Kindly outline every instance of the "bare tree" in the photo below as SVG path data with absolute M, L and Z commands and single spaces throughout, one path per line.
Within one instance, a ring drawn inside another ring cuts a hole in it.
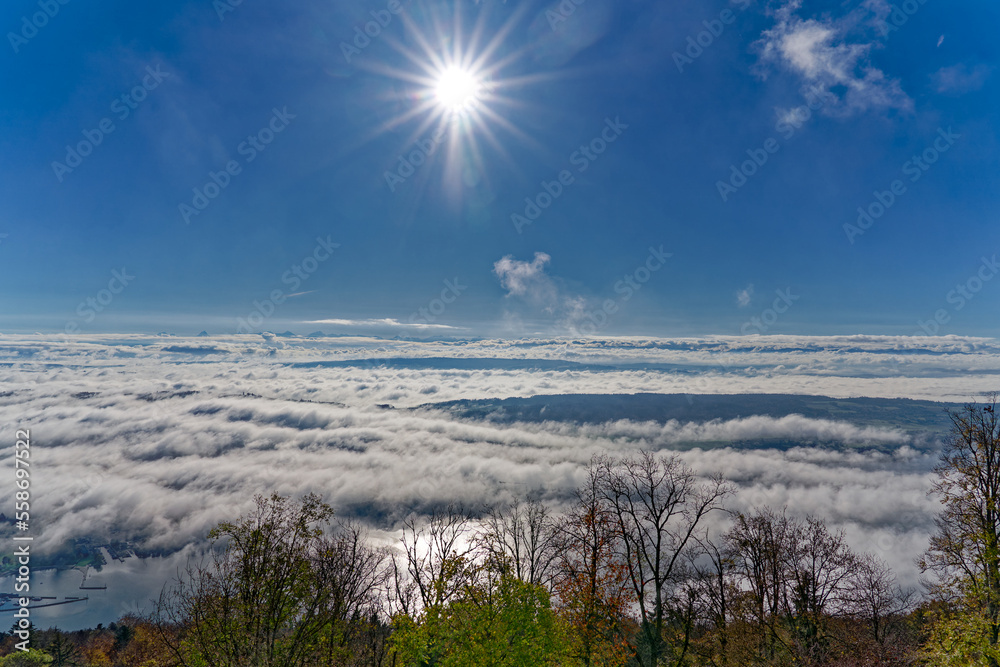
M 382 664 L 388 649 L 389 621 L 385 614 L 388 589 L 391 575 L 389 550 L 370 545 L 366 531 L 356 524 L 346 523 L 340 525 L 334 535 L 320 542 L 313 564 L 319 586 L 330 592 L 325 602 L 330 624 L 324 649 L 326 665 L 368 665 L 376 667 Z
M 722 667 L 735 663 L 730 659 L 731 643 L 731 620 L 734 616 L 734 601 L 739 595 L 734 568 L 734 559 L 731 545 L 723 539 L 720 543 L 704 539 L 699 550 L 690 555 L 690 570 L 693 574 L 691 583 L 698 601 L 697 615 L 706 625 L 709 630 L 696 648 L 696 652 L 700 654 L 705 664 Z
M 850 580 L 849 604 L 848 613 L 864 624 L 868 631 L 866 642 L 874 648 L 875 657 L 883 664 L 900 664 L 912 647 L 913 642 L 905 622 L 905 615 L 912 610 L 915 594 L 913 590 L 905 590 L 898 585 L 895 575 L 885 562 L 870 553 L 858 558 Z
M 823 522 L 812 517 L 799 521 L 765 507 L 749 515 L 739 514 L 729 536 L 738 588 L 746 591 L 750 623 L 758 628 L 756 654 L 761 660 L 774 661 L 782 655 L 790 656 L 800 663 L 819 665 L 828 664 L 838 640 L 828 625 L 830 617 L 846 613 L 850 608 L 857 558 L 847 544 L 842 531 L 832 533 Z
M 421 609 L 421 598 L 419 589 L 409 574 L 409 563 L 406 555 L 395 551 L 391 555 L 389 566 L 389 593 L 387 603 L 388 612 L 390 617 L 402 616 L 415 617 Z
M 732 545 L 734 567 L 740 579 L 740 585 L 748 591 L 746 608 L 750 616 L 749 621 L 758 628 L 758 640 L 757 655 L 766 660 L 773 660 L 779 650 L 789 648 L 780 630 L 780 622 L 791 606 L 788 596 L 790 573 L 793 567 L 797 542 L 797 526 L 783 513 L 779 515 L 769 508 L 762 508 L 749 515 L 738 514 L 734 525 L 726 537 Z
M 828 614 L 847 610 L 847 606 L 850 578 L 857 565 L 857 558 L 845 541 L 843 531 L 832 534 L 823 522 L 812 517 L 807 517 L 804 523 L 797 523 L 795 533 L 796 541 L 792 555 L 793 628 L 800 656 L 815 665 L 825 664 L 829 657 L 830 641 L 825 622 Z
M 644 452 L 614 460 L 605 458 L 598 461 L 603 487 L 613 513 L 633 594 L 641 615 L 640 645 L 636 651 L 636 660 L 645 667 L 657 667 L 669 659 L 676 665 L 682 664 L 688 649 L 693 625 L 694 601 L 684 583 L 686 575 L 686 552 L 697 547 L 705 516 L 721 507 L 721 503 L 731 490 L 719 477 L 702 483 L 677 455 L 660 455 Z M 679 635 L 676 641 L 668 643 L 665 636 L 668 629 L 676 630 Z
M 469 566 L 474 549 L 469 514 L 460 508 L 450 507 L 443 512 L 433 513 L 426 524 L 420 524 L 414 515 L 404 521 L 402 540 L 406 563 L 406 571 L 415 588 L 423 609 L 438 608 L 447 603 L 464 589 L 472 570 Z
M 555 521 L 543 504 L 537 500 L 523 501 L 517 498 L 505 507 L 493 507 L 487 511 L 475 541 L 478 548 L 486 558 L 491 567 L 510 570 L 512 575 L 525 582 L 550 587 L 555 573 L 555 565 L 559 555 L 558 534 Z

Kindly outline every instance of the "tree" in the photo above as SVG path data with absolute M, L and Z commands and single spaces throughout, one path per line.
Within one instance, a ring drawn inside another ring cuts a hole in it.
M 695 600 L 684 584 L 687 553 L 698 546 L 704 519 L 710 513 L 721 508 L 721 503 L 731 490 L 719 477 L 703 482 L 675 455 L 661 455 L 645 452 L 619 459 L 601 459 L 599 465 L 603 489 L 613 514 L 634 600 L 639 609 L 641 630 L 634 656 L 642 667 L 658 667 L 668 660 L 677 665 L 683 664 L 689 646 L 694 623 Z M 666 640 L 668 630 L 677 635 L 670 641 Z
M 478 584 L 468 588 L 463 599 L 453 605 L 451 611 L 454 618 L 462 620 L 454 636 L 452 660 L 445 663 L 456 667 L 475 666 L 492 667 L 532 665 L 544 666 L 560 664 L 562 646 L 556 616 L 551 607 L 549 594 L 543 586 L 521 580 L 509 574 L 500 572 L 499 576 L 491 574 Z
M 169 646 L 158 633 L 156 627 L 147 620 L 128 615 L 121 618 L 114 632 L 114 644 L 108 654 L 114 655 L 114 667 L 157 667 L 177 664 L 171 658 Z M 99 663 L 94 660 L 94 667 Z
M 966 624 L 972 628 L 981 628 L 982 652 L 989 667 L 1000 666 L 1000 419 L 997 414 L 997 395 L 992 393 L 984 405 L 969 403 L 961 411 L 949 412 L 953 426 L 941 462 L 936 471 L 939 478 L 932 489 L 945 507 L 936 520 L 937 530 L 921 563 L 922 568 L 937 575 L 935 593 L 943 599 L 958 603 L 982 621 Z
M 390 570 L 388 566 L 390 555 L 386 549 L 374 547 L 368 543 L 366 532 L 355 524 L 347 523 L 339 526 L 335 534 L 320 541 L 313 566 L 317 587 L 327 591 L 324 611 L 330 623 L 323 643 L 326 664 L 365 664 L 380 665 L 388 648 L 389 625 L 384 613 Z
M 859 560 L 847 545 L 843 532 L 832 533 L 823 522 L 810 516 L 799 521 L 765 507 L 750 514 L 739 514 L 728 535 L 736 590 L 743 591 L 742 612 L 753 628 L 750 648 L 755 660 L 767 663 L 791 659 L 798 664 L 827 665 L 832 657 L 834 638 L 828 623 L 830 617 L 848 614 L 858 581 L 854 578 Z
M 724 667 L 730 664 L 742 664 L 738 656 L 730 655 L 741 648 L 732 621 L 735 616 L 733 605 L 741 592 L 736 581 L 732 546 L 724 540 L 719 543 L 705 539 L 699 552 L 690 555 L 691 585 L 697 600 L 697 614 L 706 625 L 706 630 L 693 645 L 694 652 L 701 656 L 703 664 Z
M 476 574 L 474 563 L 474 549 L 468 515 L 461 508 L 449 507 L 443 512 L 435 512 L 425 524 L 418 523 L 417 517 L 412 516 L 404 521 L 402 538 L 403 550 L 403 563 L 393 559 L 394 601 L 396 612 L 393 617 L 394 636 L 393 645 L 397 655 L 418 661 L 412 664 L 433 663 L 448 653 L 448 624 L 447 613 L 451 602 L 460 598 L 473 582 Z
M 863 637 L 856 638 L 852 644 L 856 651 L 866 651 L 883 664 L 898 664 L 908 657 L 913 648 L 913 641 L 905 616 L 911 609 L 914 597 L 913 591 L 901 589 L 892 571 L 882 560 L 871 554 L 865 554 L 857 559 L 854 572 L 851 576 L 848 613 L 863 624 L 867 631 Z
M 76 667 L 79 663 L 79 652 L 76 646 L 72 642 L 68 640 L 65 634 L 56 630 L 51 639 L 46 647 L 46 651 L 52 658 L 51 667 Z
M 401 617 L 396 619 L 396 630 L 392 638 L 397 663 L 403 666 L 478 667 L 515 667 L 560 665 L 563 652 L 557 617 L 551 608 L 548 592 L 542 586 L 519 580 L 507 572 L 500 573 L 484 570 L 467 580 L 463 591 L 441 606 L 427 610 L 417 618 Z
M 190 566 L 186 576 L 162 596 L 158 614 L 161 628 L 172 624 L 185 629 L 183 642 L 171 644 L 176 657 L 184 665 L 204 664 L 213 667 L 241 667 L 245 665 L 265 665 L 269 667 L 300 667 L 310 663 L 316 652 L 321 649 L 330 625 L 329 608 L 331 591 L 318 577 L 314 564 L 322 558 L 323 528 L 332 515 L 332 509 L 310 493 L 295 507 L 288 498 L 273 494 L 269 497 L 255 496 L 255 510 L 235 522 L 223 522 L 208 534 L 214 545 L 224 544 L 212 552 L 210 565 Z
M 115 653 L 114 640 L 108 633 L 100 632 L 96 632 L 86 639 L 81 648 L 81 653 L 84 659 L 85 663 L 88 667 L 111 667 L 112 663 L 111 656 Z M 135 663 L 125 662 L 124 664 L 130 666 Z
M 843 531 L 832 534 L 823 522 L 808 516 L 804 522 L 796 524 L 791 569 L 793 601 L 792 617 L 793 635 L 799 656 L 808 664 L 818 665 L 827 664 L 830 654 L 830 639 L 825 619 L 832 613 L 846 611 L 852 574 L 856 571 L 857 558 L 845 541 Z
M 603 492 L 600 470 L 591 465 L 585 485 L 576 490 L 576 504 L 559 524 L 560 546 L 559 570 L 555 582 L 558 610 L 568 627 L 568 650 L 571 657 L 586 667 L 597 665 L 609 667 L 625 664 L 628 658 L 628 643 L 624 628 L 629 614 L 627 595 L 628 586 L 627 569 L 621 557 L 613 513 Z
M 797 541 L 795 523 L 783 513 L 779 515 L 769 508 L 762 508 L 751 514 L 738 514 L 734 525 L 727 536 L 732 552 L 733 567 L 739 581 L 738 587 L 746 592 L 737 603 L 741 616 L 747 621 L 751 630 L 743 648 L 750 650 L 755 662 L 772 663 L 780 654 L 788 652 L 791 648 L 782 628 L 782 621 L 791 606 L 788 596 L 790 575 Z
M 397 665 L 481 666 L 492 667 L 556 664 L 562 650 L 556 615 L 552 610 L 548 591 L 539 583 L 521 579 L 516 573 L 543 580 L 551 530 L 544 507 L 532 503 L 526 507 L 516 504 L 509 512 L 490 511 L 480 532 L 473 531 L 467 513 L 455 507 L 431 516 L 429 521 L 418 525 L 416 516 L 405 520 L 402 540 L 404 564 L 396 563 L 393 573 L 396 591 L 395 604 L 399 612 L 394 616 L 391 642 Z
M 53 657 L 42 651 L 32 648 L 27 651 L 17 651 L 0 659 L 0 667 L 47 667 L 51 665 Z
M 921 614 L 926 622 L 926 633 L 920 653 L 924 659 L 924 664 L 940 667 L 980 667 L 986 664 L 986 651 L 987 623 L 984 615 L 971 613 L 957 605 L 937 600 L 932 602 L 923 609 Z
M 406 562 L 405 571 L 416 590 L 419 602 L 424 609 L 440 608 L 461 591 L 467 582 L 469 558 L 473 551 L 468 514 L 460 508 L 450 507 L 443 512 L 434 513 L 426 525 L 418 525 L 416 517 L 410 517 L 404 522 L 402 539 Z M 414 614 L 420 610 L 414 608 L 405 608 L 403 613 Z M 397 595 L 402 605 L 413 606 L 410 602 Z M 397 581 L 403 579 L 397 575 Z
M 482 528 L 476 538 L 476 547 L 497 566 L 511 567 L 513 577 L 529 583 L 546 586 L 550 584 L 555 573 L 555 565 L 559 552 L 555 522 L 544 505 L 536 500 L 522 501 L 516 498 L 506 507 L 494 507 L 489 509 L 482 520 Z

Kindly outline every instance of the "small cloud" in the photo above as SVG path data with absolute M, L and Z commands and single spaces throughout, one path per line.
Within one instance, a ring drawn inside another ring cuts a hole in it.
M 946 37 L 942 34 L 939 38 L 937 42 L 937 48 L 941 48 L 940 47 L 943 43 Z
M 961 94 L 981 89 L 992 72 L 992 67 L 982 64 L 971 67 L 964 64 L 959 64 L 953 66 L 941 68 L 932 77 L 936 92 L 943 94 Z
M 754 291 L 754 285 L 750 284 L 745 289 L 737 291 L 736 295 L 737 299 L 737 303 L 740 308 L 744 308 L 750 305 Z
M 547 318 L 551 317 L 558 328 L 567 330 L 575 334 L 580 323 L 586 319 L 589 302 L 587 298 L 570 292 L 562 282 L 548 275 L 544 269 L 551 259 L 547 253 L 536 252 L 531 262 L 517 260 L 511 255 L 505 256 L 494 264 L 494 272 L 500 280 L 502 287 L 507 291 L 506 298 L 516 297 L 521 303 L 513 304 L 511 308 L 526 310 L 529 317 L 542 314 Z M 504 316 L 508 331 L 523 325 L 522 314 L 506 312 Z
M 791 125 L 798 128 L 804 121 L 806 111 L 812 113 L 807 107 L 803 111 L 803 107 L 787 108 L 775 107 L 777 122 L 780 125 Z
M 558 291 L 552 280 L 545 272 L 545 267 L 552 258 L 544 252 L 536 252 L 531 262 L 522 261 L 514 259 L 512 255 L 505 256 L 494 264 L 494 272 L 500 280 L 502 286 L 507 292 L 508 297 L 514 296 L 523 297 L 532 302 L 551 305 L 557 298 Z

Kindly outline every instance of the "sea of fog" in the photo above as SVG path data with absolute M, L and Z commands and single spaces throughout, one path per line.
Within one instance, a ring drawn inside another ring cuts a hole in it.
M 209 529 L 250 509 L 254 493 L 321 494 L 341 518 L 365 522 L 379 538 L 391 540 L 403 517 L 459 504 L 474 508 L 516 493 L 538 496 L 558 510 L 566 506 L 594 454 L 644 450 L 676 451 L 700 475 L 722 474 L 738 488 L 728 505 L 734 513 L 765 505 L 820 517 L 845 533 L 854 550 L 877 553 L 890 563 L 905 585 L 919 585 L 915 560 L 926 546 L 938 504 L 929 496 L 939 439 L 885 423 L 877 426 L 794 415 L 754 416 L 694 423 L 623 419 L 594 424 L 542 421 L 505 423 L 460 417 L 436 404 L 447 401 L 561 394 L 792 394 L 963 402 L 1000 387 L 1000 343 L 991 339 L 948 337 L 744 337 L 427 341 L 267 335 L 209 337 L 143 336 L 0 336 L 0 456 L 12 458 L 16 429 L 31 430 L 32 548 L 37 555 L 64 550 L 85 540 L 123 543 L 162 557 L 111 559 L 100 572 L 88 571 L 86 581 L 106 583 L 108 589 L 81 591 L 82 570 L 36 571 L 32 594 L 59 597 L 89 595 L 88 601 L 34 610 L 36 623 L 70 629 L 108 622 L 127 612 L 146 609 L 168 579 L 203 546 Z M 12 515 L 14 484 L 1 484 L 0 511 Z M 725 530 L 727 516 L 714 516 L 712 530 Z M 757 441 L 781 441 L 781 447 L 746 446 Z M 13 550 L 10 525 L 1 538 Z M 9 578 L 1 590 L 14 592 Z

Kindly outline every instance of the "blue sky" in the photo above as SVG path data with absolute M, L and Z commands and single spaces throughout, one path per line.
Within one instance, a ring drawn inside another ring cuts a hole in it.
M 0 253 L 0 331 L 235 331 L 246 321 L 248 330 L 462 336 L 556 334 L 915 334 L 996 335 L 999 182 L 996 124 L 999 7 L 993 2 L 761 2 L 443 2 L 303 2 L 291 6 L 248 0 L 236 6 L 209 0 L 159 3 L 15 1 L 0 11 Z M 478 98 L 445 132 L 432 155 L 410 173 L 398 161 L 432 140 L 443 118 L 428 72 L 457 52 L 484 75 Z M 529 224 L 518 224 L 530 198 L 537 202 L 546 182 L 558 196 Z M 212 175 L 226 186 L 197 214 L 189 214 Z M 74 166 L 66 147 L 97 144 Z M 876 215 L 858 227 L 859 207 Z

